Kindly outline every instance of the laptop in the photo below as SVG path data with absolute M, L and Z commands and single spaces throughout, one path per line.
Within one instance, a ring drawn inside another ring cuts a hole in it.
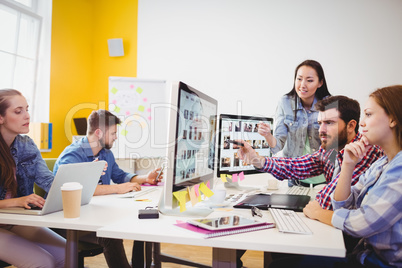
M 7 213 L 31 215 L 45 215 L 54 212 L 60 211 L 63 209 L 61 193 L 61 186 L 67 182 L 77 182 L 83 185 L 81 200 L 81 205 L 85 205 L 89 203 L 93 195 L 98 184 L 99 179 L 102 173 L 106 163 L 105 161 L 97 161 L 93 162 L 77 163 L 61 165 L 58 170 L 47 196 L 46 201 L 42 209 L 26 209 L 21 207 L 5 208 L 0 209 L 0 213 Z
M 310 196 L 304 195 L 275 194 L 256 194 L 248 197 L 243 200 L 237 204 L 232 207 L 237 208 L 250 208 L 254 206 L 260 209 L 267 210 L 271 208 L 287 209 L 301 212 L 310 200 Z

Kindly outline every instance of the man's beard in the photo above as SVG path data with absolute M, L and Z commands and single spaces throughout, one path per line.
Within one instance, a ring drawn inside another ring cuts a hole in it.
M 347 133 L 346 126 L 344 129 L 339 132 L 338 133 L 338 137 L 333 139 L 331 143 L 328 143 L 328 138 L 326 141 L 322 141 L 321 146 L 326 150 L 335 149 L 338 151 L 342 150 L 344 148 L 348 141 L 347 137 Z M 325 136 L 331 138 L 331 136 L 327 136 L 326 134 L 320 134 L 320 137 Z
M 99 142 L 102 148 L 109 149 L 109 151 L 112 147 L 112 145 L 110 144 L 106 144 L 103 138 L 99 140 Z

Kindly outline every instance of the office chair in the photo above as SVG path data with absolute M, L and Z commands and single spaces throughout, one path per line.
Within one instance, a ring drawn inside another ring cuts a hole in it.
M 11 266 L 11 265 L 5 262 L 0 260 L 0 268 L 7 267 Z
M 78 246 L 78 267 L 80 268 L 84 268 L 84 258 L 86 257 L 90 257 L 98 255 L 102 253 L 103 253 L 103 247 L 97 244 L 81 241 L 79 241 Z M 44 158 L 45 161 L 49 169 L 49 170 L 53 171 L 54 166 L 57 159 L 58 158 Z M 46 193 L 45 191 L 35 184 L 34 185 L 34 190 L 35 194 L 37 194 L 43 197 Z

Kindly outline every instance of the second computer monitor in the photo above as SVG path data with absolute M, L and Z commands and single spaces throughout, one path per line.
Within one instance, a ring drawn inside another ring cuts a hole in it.
M 260 122 L 268 123 L 273 130 L 273 118 L 254 116 L 239 115 L 221 114 L 219 120 L 219 130 L 218 153 L 218 166 L 217 173 L 218 177 L 222 174 L 231 174 L 243 172 L 246 174 L 258 173 L 254 166 L 244 162 L 238 157 L 238 149 L 233 148 L 233 143 L 226 142 L 229 140 L 237 140 L 239 139 L 244 140 L 250 144 L 257 152 L 260 156 L 271 156 L 270 148 L 264 137 L 258 133 L 258 127 Z

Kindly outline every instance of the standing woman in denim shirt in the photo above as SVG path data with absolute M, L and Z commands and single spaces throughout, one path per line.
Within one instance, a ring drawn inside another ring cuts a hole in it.
M 288 93 L 282 97 L 278 105 L 275 118 L 276 124 L 273 136 L 271 130 L 268 124 L 259 123 L 258 133 L 264 136 L 270 147 L 273 154 L 275 154 L 282 150 L 283 157 L 296 157 L 311 153 L 319 149 L 320 146 L 319 127 L 317 120 L 318 112 L 314 106 L 316 102 L 330 95 L 328 90 L 324 73 L 322 66 L 317 61 L 311 60 L 306 60 L 297 66 L 295 71 L 294 84 L 293 89 Z
M 54 177 L 47 167 L 37 147 L 29 137 L 18 134 L 28 134 L 30 118 L 27 101 L 19 91 L 11 89 L 1 89 L 0 94 L 0 208 L 19 207 L 30 209 L 30 204 L 43 207 L 45 200 L 41 197 L 33 193 L 34 182 L 46 191 L 49 190 Z M 0 224 L 0 260 L 4 261 L 18 267 L 64 267 L 65 253 L 65 240 L 48 228 Z

